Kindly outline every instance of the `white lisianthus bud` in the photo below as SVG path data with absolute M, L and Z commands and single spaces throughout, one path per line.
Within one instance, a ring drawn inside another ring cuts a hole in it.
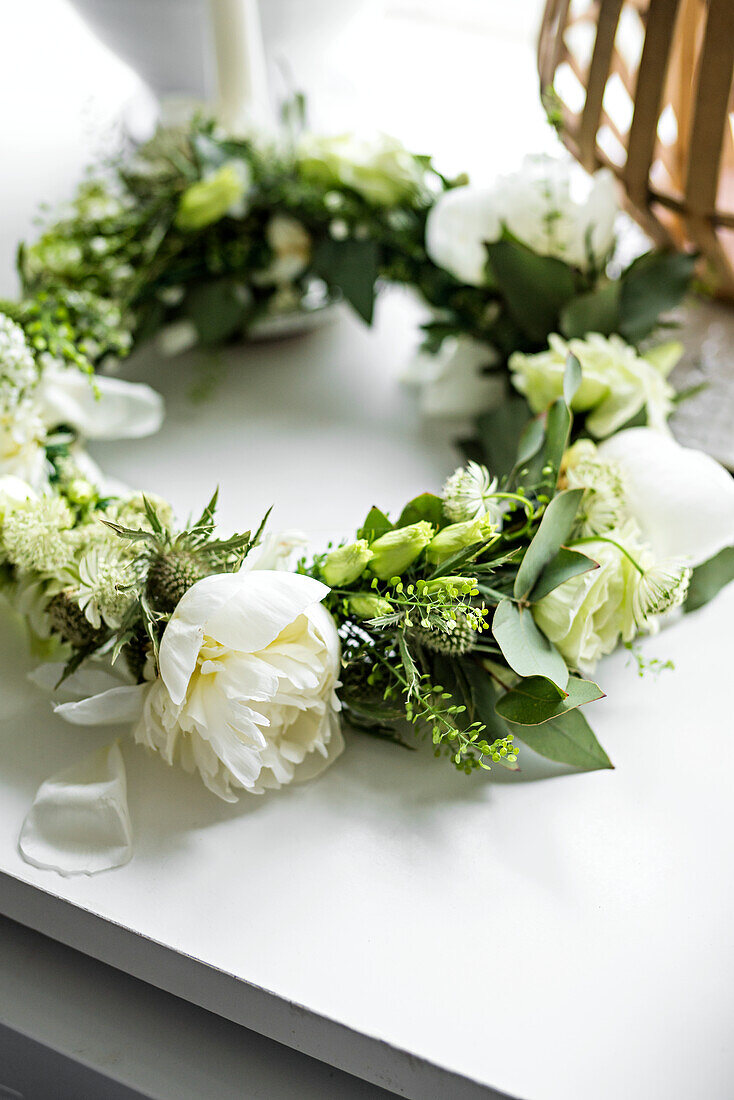
M 373 553 L 366 539 L 360 539 L 352 543 L 339 547 L 328 554 L 321 568 L 323 580 L 332 588 L 346 586 L 353 583 L 361 576 Z
M 672 410 L 674 390 L 665 377 L 678 357 L 682 348 L 664 346 L 665 354 L 649 357 L 641 356 L 618 336 L 605 337 L 592 332 L 584 338 L 566 341 L 556 334 L 549 335 L 549 350 L 532 355 L 516 352 L 510 357 L 509 364 L 514 387 L 526 397 L 533 412 L 540 413 L 553 401 L 562 394 L 565 369 L 569 353 L 575 356 L 581 367 L 583 379 L 570 405 L 574 411 L 587 413 L 586 426 L 589 432 L 598 438 L 607 437 L 618 430 L 644 408 L 650 425 L 664 430 L 667 418 Z
M 387 580 L 395 576 L 401 576 L 418 557 L 434 536 L 434 528 L 426 521 L 419 522 L 387 532 L 374 541 L 370 546 L 372 557 L 367 566 L 379 579 Z
M 489 515 L 485 514 L 475 519 L 449 525 L 437 533 L 426 548 L 426 560 L 434 564 L 438 564 L 462 550 L 486 541 L 490 539 L 496 530 L 496 526 Z
M 418 159 L 411 154 L 394 138 L 381 134 L 371 140 L 359 139 L 353 135 L 321 136 L 306 134 L 301 139 L 298 149 L 299 168 L 305 177 L 328 186 L 349 188 L 357 192 L 370 203 L 381 206 L 392 206 L 418 193 L 423 185 L 423 169 Z

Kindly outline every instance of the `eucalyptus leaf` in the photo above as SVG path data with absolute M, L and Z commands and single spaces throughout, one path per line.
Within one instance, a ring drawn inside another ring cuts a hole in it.
M 361 539 L 366 539 L 370 542 L 376 539 L 389 531 L 393 530 L 393 525 L 387 516 L 377 507 L 373 506 L 367 516 L 362 526 L 358 532 L 357 537 Z
M 496 704 L 496 710 L 505 720 L 522 725 L 539 725 L 592 701 L 601 698 L 605 695 L 595 683 L 572 676 L 568 680 L 565 695 L 559 696 L 558 691 L 553 683 L 541 676 L 534 676 L 522 680 L 502 696 Z
M 563 391 L 563 397 L 566 404 L 570 410 L 574 398 L 582 382 L 582 370 L 581 365 L 578 359 L 573 353 L 569 352 L 567 358 L 564 372 Z
M 636 259 L 620 276 L 619 333 L 631 343 L 637 343 L 652 332 L 657 325 L 661 314 L 673 309 L 679 304 L 689 287 L 697 259 L 696 255 L 679 252 L 651 251 Z
M 594 290 L 573 299 L 562 309 L 560 317 L 560 331 L 567 339 L 582 338 L 592 332 L 607 336 L 619 330 L 619 315 L 620 281 L 614 280 Z
M 344 297 L 368 324 L 372 322 L 374 307 L 376 282 L 379 274 L 379 243 L 373 239 L 359 240 L 355 239 L 335 240 L 330 238 L 320 242 L 314 252 L 312 263 L 315 272 L 323 278 L 330 288 L 340 290 Z
M 556 696 L 565 690 L 569 677 L 568 669 L 561 654 L 537 627 L 530 611 L 520 609 L 509 600 L 503 600 L 496 609 L 493 620 L 492 632 L 509 666 L 521 677 L 545 677 L 557 687 Z
M 539 726 L 520 726 L 512 724 L 513 731 L 520 740 L 535 752 L 548 759 L 585 770 L 593 770 L 613 768 L 613 764 L 595 736 L 584 716 L 578 709 L 574 709 Z
M 410 501 L 405 507 L 395 525 L 396 528 L 401 528 L 420 521 L 426 521 L 439 528 L 443 522 L 443 502 L 441 498 L 431 493 L 424 493 Z
M 543 457 L 544 463 L 552 467 L 554 485 L 567 446 L 572 420 L 570 411 L 564 399 L 560 396 L 549 408 L 546 419 L 546 440 Z
M 687 612 L 694 611 L 707 603 L 726 585 L 734 580 L 734 547 L 726 547 L 715 556 L 693 570 L 684 609 Z
M 525 599 L 535 586 L 546 567 L 551 563 L 570 534 L 584 490 L 580 488 L 559 492 L 549 504 L 542 518 L 537 531 L 526 552 L 516 575 L 514 586 L 514 595 L 516 599 Z
M 529 599 L 533 602 L 538 601 L 565 581 L 579 574 L 598 568 L 598 563 L 578 551 L 565 547 L 561 547 L 557 554 L 543 569 L 530 594 Z
M 576 285 L 573 270 L 560 259 L 539 255 L 518 241 L 502 239 L 487 245 L 489 269 L 507 304 L 508 311 L 519 328 L 536 344 L 544 344 L 550 332 L 557 331 L 560 311 L 576 295 Z

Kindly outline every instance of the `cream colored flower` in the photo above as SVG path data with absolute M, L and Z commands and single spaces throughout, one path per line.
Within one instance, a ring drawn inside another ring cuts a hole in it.
M 583 338 L 566 341 L 556 334 L 549 335 L 549 350 L 532 355 L 516 352 L 510 357 L 509 364 L 515 388 L 525 396 L 533 412 L 540 413 L 563 392 L 563 379 L 569 351 L 579 360 L 582 372 L 581 384 L 572 401 L 573 411 L 587 413 L 586 426 L 590 433 L 598 438 L 609 436 L 622 427 L 644 408 L 651 428 L 664 429 L 673 405 L 674 390 L 667 381 L 665 373 L 671 369 L 682 349 L 676 344 L 677 355 L 659 356 L 656 348 L 648 359 L 617 336 L 606 337 L 593 333 Z
M 334 136 L 321 136 L 307 134 L 302 137 L 297 152 L 300 169 L 304 175 L 327 185 L 351 188 L 375 205 L 390 206 L 417 194 L 423 186 L 423 171 L 419 161 L 403 147 L 399 141 L 387 135 L 381 134 L 371 140 L 358 138 L 348 133 Z
M 308 266 L 311 255 L 311 237 L 301 222 L 288 215 L 276 214 L 270 218 L 265 231 L 265 238 L 274 256 L 266 269 L 253 273 L 252 281 L 259 285 L 287 285 L 302 275 Z
M 78 702 L 63 704 L 56 710 L 71 722 L 92 725 L 133 720 L 135 740 L 160 753 L 169 764 L 179 763 L 188 771 L 198 771 L 206 786 L 225 801 L 235 801 L 240 790 L 256 793 L 319 774 L 343 749 L 336 693 L 340 663 L 340 641 L 332 618 L 320 603 L 329 588 L 312 578 L 284 572 L 255 570 L 207 577 L 193 585 L 181 599 L 164 632 L 160 648 L 158 677 L 152 684 L 124 685 Z

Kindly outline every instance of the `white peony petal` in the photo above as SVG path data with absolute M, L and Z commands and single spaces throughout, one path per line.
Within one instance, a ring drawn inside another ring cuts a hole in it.
M 734 480 L 720 464 L 702 452 L 681 446 L 671 437 L 648 428 L 636 428 L 623 431 L 604 441 L 598 448 L 600 458 L 614 460 L 621 467 L 630 510 L 658 558 L 674 558 L 694 567 L 711 558 L 723 548 L 734 544 Z
M 246 653 L 252 653 L 264 648 L 296 617 L 327 594 L 328 588 L 320 582 L 302 575 L 270 570 L 254 570 L 230 574 L 216 574 L 195 583 L 182 598 L 166 628 L 161 643 L 159 661 L 161 676 L 174 702 L 182 701 L 195 666 L 204 632 L 226 647 Z
M 81 725 L 110 725 L 135 722 L 140 716 L 146 692 L 150 684 L 136 684 L 115 687 L 77 702 L 69 702 L 56 705 L 53 711 L 71 723 Z
M 132 830 L 127 802 L 127 787 L 124 763 L 118 742 L 114 742 L 42 783 L 22 827 L 19 839 L 19 852 L 27 862 L 39 868 L 55 870 L 63 875 L 93 874 L 125 864 L 131 857 L 133 849 Z
M 61 368 L 46 368 L 39 390 L 40 413 L 46 425 L 68 424 L 90 439 L 123 438 L 137 438 L 155 433 L 161 426 L 164 410 L 162 398 L 150 386 L 97 375 L 92 379 L 77 370 Z

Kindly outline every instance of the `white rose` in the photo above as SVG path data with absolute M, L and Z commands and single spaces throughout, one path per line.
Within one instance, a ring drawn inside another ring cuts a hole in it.
M 332 763 L 343 749 L 336 693 L 340 663 L 340 643 L 333 619 L 320 603 L 329 588 L 310 577 L 278 571 L 257 570 L 209 576 L 193 585 L 180 601 L 164 632 L 159 653 L 159 677 L 151 684 L 121 686 L 79 702 L 61 704 L 56 711 L 74 723 L 95 724 L 135 720 L 134 739 L 160 753 L 169 764 L 178 762 L 188 771 L 198 770 L 205 785 L 225 801 L 235 801 L 239 790 L 260 793 L 267 788 L 313 777 Z
M 6 414 L 0 414 L 0 475 L 28 483 L 34 490 L 41 491 L 48 485 L 50 469 L 45 450 L 46 429 L 40 417 L 27 405 Z
M 426 249 L 435 263 L 469 285 L 481 286 L 487 284 L 485 243 L 498 240 L 504 228 L 538 254 L 556 257 L 583 270 L 602 264 L 614 246 L 614 224 L 618 208 L 613 175 L 604 168 L 591 177 L 566 161 L 545 157 L 527 157 L 519 172 L 501 177 L 489 188 L 463 187 L 450 190 L 438 199 L 428 218 L 426 230 Z
M 301 170 L 306 176 L 328 185 L 348 187 L 358 192 L 368 201 L 377 205 L 394 205 L 418 193 L 423 183 L 423 172 L 419 162 L 399 141 L 382 133 L 369 141 L 348 133 L 334 136 L 304 135 L 299 144 L 298 157 Z
M 614 650 L 620 641 L 632 641 L 638 629 L 634 613 L 634 602 L 639 574 L 630 560 L 613 544 L 598 539 L 581 545 L 580 549 L 598 564 L 598 568 L 576 576 L 566 581 L 533 605 L 532 612 L 536 622 L 547 638 L 556 645 L 570 667 L 590 675 L 599 659 Z M 616 539 L 627 537 L 629 542 L 631 532 L 615 533 Z
M 674 390 L 666 378 L 682 352 L 681 345 L 673 342 L 659 346 L 642 356 L 618 336 L 605 337 L 592 332 L 584 338 L 566 341 L 556 334 L 550 334 L 548 350 L 532 355 L 516 352 L 510 357 L 509 364 L 514 387 L 526 397 L 533 412 L 539 413 L 563 393 L 563 379 L 569 351 L 576 356 L 582 368 L 582 382 L 572 401 L 573 411 L 587 413 L 586 426 L 590 433 L 598 438 L 611 435 L 645 408 L 649 425 L 657 429 L 665 429 L 666 421 L 673 407 Z

